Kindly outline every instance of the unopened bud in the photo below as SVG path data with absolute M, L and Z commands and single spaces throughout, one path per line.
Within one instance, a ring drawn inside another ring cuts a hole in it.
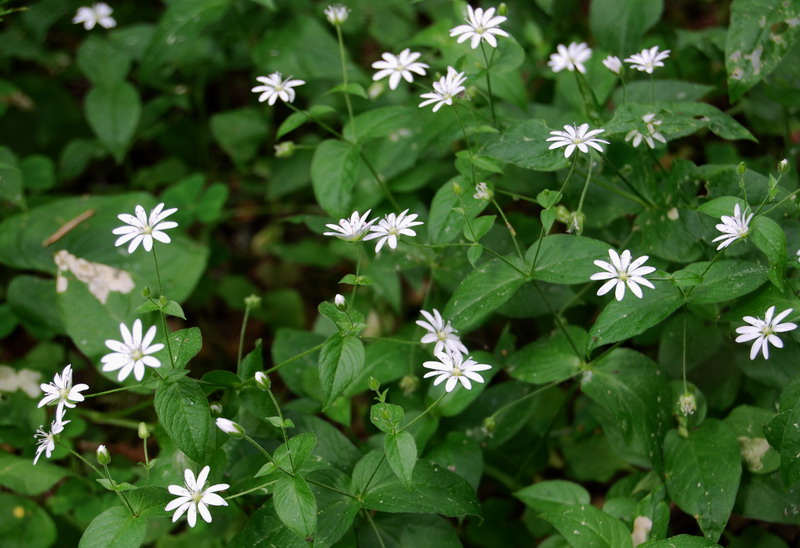
M 419 385 L 419 378 L 413 375 L 405 375 L 400 381 L 399 386 L 403 391 L 406 396 L 413 394 L 417 389 Z
M 737 174 L 741 176 L 745 174 L 747 170 L 747 166 L 744 162 L 740 162 L 737 167 Z
M 262 371 L 257 371 L 254 376 L 255 382 L 259 389 L 265 391 L 269 391 L 271 388 L 271 381 L 266 373 Z
M 224 418 L 216 418 L 216 425 L 220 430 L 234 438 L 238 439 L 242 439 L 246 434 L 245 430 L 239 424 Z
M 138 437 L 143 440 L 149 439 L 150 435 L 150 431 L 146 423 L 144 422 L 140 422 L 138 426 Z
M 324 13 L 329 23 L 335 26 L 338 26 L 344 23 L 349 17 L 350 9 L 340 4 L 334 4 L 326 7 Z
M 501 3 L 498 7 L 498 15 L 502 16 L 506 16 L 508 12 L 508 8 L 506 4 L 507 3 Z
M 696 409 L 696 403 L 695 396 L 688 392 L 681 395 L 679 399 L 679 405 L 681 410 L 684 415 L 690 415 L 694 413 Z
M 377 392 L 380 388 L 381 384 L 379 380 L 374 377 L 370 376 L 368 383 L 369 387 L 370 390 L 375 391 Z
M 555 214 L 556 220 L 560 222 L 565 224 L 569 224 L 572 214 L 565 206 L 561 205 L 557 205 L 555 208 Z
M 334 300 L 334 302 L 337 308 L 342 309 L 346 308 L 346 300 L 344 296 L 340 294 L 336 294 Z
M 213 415 L 219 415 L 221 414 L 223 409 L 221 404 L 218 402 L 211 402 L 209 406 L 210 410 Z
M 248 308 L 256 308 L 260 306 L 261 302 L 261 298 L 260 296 L 252 294 L 244 299 L 245 306 Z
M 278 143 L 274 147 L 275 157 L 280 158 L 286 158 L 291 157 L 294 153 L 296 149 L 294 142 L 290 141 L 286 141 Z
M 779 173 L 779 174 L 784 175 L 788 173 L 789 171 L 789 163 L 787 159 L 782 159 L 778 164 L 777 169 Z
M 105 445 L 99 445 L 96 451 L 96 457 L 99 464 L 104 466 L 110 464 L 111 460 L 110 453 Z
M 160 306 L 164 307 L 165 306 L 168 304 L 168 299 L 163 295 L 162 294 L 159 298 L 159 302 Z
M 487 433 L 491 435 L 496 431 L 497 425 L 496 421 L 493 417 L 489 416 L 484 419 L 483 424 L 483 428 Z
M 142 291 L 142 296 L 146 298 L 149 298 L 151 294 L 151 291 L 149 287 L 145 286 Z
M 462 189 L 461 185 L 457 182 L 454 181 L 452 184 L 453 191 L 456 196 L 461 196 L 462 194 Z

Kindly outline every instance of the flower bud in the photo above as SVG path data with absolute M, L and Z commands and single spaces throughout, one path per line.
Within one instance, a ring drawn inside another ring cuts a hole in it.
M 271 381 L 266 373 L 262 371 L 257 371 L 254 376 L 256 385 L 258 386 L 258 388 L 264 391 L 269 391 L 271 388 Z
M 274 145 L 275 157 L 280 158 L 286 158 L 291 157 L 294 153 L 296 149 L 295 144 L 291 141 L 285 141 Z
M 621 75 L 623 69 L 623 65 L 621 61 L 618 57 L 614 56 L 607 56 L 602 62 L 605 67 L 611 72 L 617 75 Z
M 261 298 L 258 295 L 252 294 L 244 299 L 245 306 L 248 308 L 256 308 L 260 306 L 261 302 Z
M 339 26 L 345 22 L 349 18 L 350 9 L 340 4 L 333 4 L 325 7 L 324 13 L 329 23 L 335 26 Z
M 737 174 L 741 176 L 745 174 L 747 170 L 747 166 L 746 166 L 745 162 L 740 162 L 737 167 Z
M 344 296 L 340 294 L 336 294 L 334 300 L 334 302 L 337 308 L 341 309 L 345 309 L 346 307 L 346 300 Z
M 508 8 L 506 4 L 507 3 L 502 2 L 498 7 L 497 13 L 501 16 L 506 16 L 508 12 Z
M 454 181 L 452 184 L 453 191 L 456 196 L 461 196 L 462 194 L 462 189 L 461 185 L 457 182 Z
M 788 160 L 784 158 L 784 159 L 779 162 L 777 168 L 779 174 L 784 175 L 788 173 L 789 171 L 789 164 Z
M 216 418 L 216 425 L 220 430 L 234 438 L 238 439 L 242 439 L 246 434 L 245 430 L 239 424 L 224 418 Z
M 405 375 L 400 381 L 399 386 L 403 391 L 406 396 L 413 394 L 417 389 L 419 385 L 419 378 L 413 375 Z
M 99 464 L 104 466 L 110 464 L 111 460 L 110 454 L 108 450 L 105 445 L 99 445 L 96 451 L 96 457 Z
M 143 440 L 149 439 L 150 435 L 150 431 L 146 423 L 144 422 L 140 422 L 138 426 L 138 437 Z
M 490 436 L 496 431 L 497 425 L 496 420 L 491 416 L 484 418 L 483 424 L 483 428 Z
M 370 390 L 374 391 L 378 391 L 380 388 L 381 384 L 379 380 L 374 377 L 370 376 L 368 383 L 369 387 Z
M 221 404 L 218 402 L 211 402 L 209 406 L 210 410 L 213 415 L 219 415 L 221 414 L 223 409 Z
M 159 298 L 159 303 L 161 307 L 165 307 L 168 303 L 168 299 L 163 295 L 162 294 Z
M 688 392 L 681 395 L 679 399 L 679 405 L 681 410 L 684 415 L 689 415 L 694 413 L 696 409 L 696 403 L 695 396 Z
M 151 294 L 151 291 L 149 287 L 145 286 L 142 291 L 142 296 L 145 298 L 149 298 Z
M 555 207 L 555 214 L 556 220 L 560 222 L 568 225 L 570 221 L 572 213 L 564 206 L 560 204 Z
M 476 185 L 475 189 L 475 193 L 473 196 L 474 199 L 479 200 L 491 201 L 494 195 L 491 189 L 490 190 L 485 182 L 481 182 Z
M 585 219 L 585 215 L 581 212 L 574 212 L 569 215 L 567 226 L 567 233 L 574 233 L 578 235 L 582 234 Z

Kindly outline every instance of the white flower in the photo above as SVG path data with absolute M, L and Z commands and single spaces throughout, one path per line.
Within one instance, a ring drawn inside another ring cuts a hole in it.
M 467 354 L 470 353 L 460 340 L 455 329 L 451 325 L 449 321 L 445 322 L 437 309 L 432 309 L 433 314 L 423 310 L 419 311 L 427 321 L 419 320 L 415 323 L 429 332 L 422 337 L 421 342 L 424 344 L 435 342 L 434 354 L 441 352 L 446 348 L 451 352 Z
M 681 411 L 684 415 L 689 415 L 694 413 L 696 409 L 696 400 L 694 394 L 688 392 L 683 394 L 679 398 L 679 404 Z
M 493 199 L 493 192 L 488 187 L 485 182 L 481 182 L 476 185 L 475 189 L 475 193 L 472 197 L 477 200 L 482 200 L 489 201 Z
M 424 63 L 415 61 L 422 55 L 416 52 L 411 52 L 409 48 L 406 48 L 397 56 L 387 52 L 382 54 L 383 60 L 372 63 L 372 67 L 379 70 L 373 75 L 373 80 L 377 81 L 389 76 L 389 87 L 393 90 L 397 88 L 402 77 L 409 83 L 413 82 L 413 72 L 419 75 L 425 75 L 428 65 Z
M 169 216 L 176 212 L 177 208 L 163 210 L 164 203 L 159 203 L 150 213 L 149 218 L 146 214 L 144 208 L 138 204 L 135 209 L 135 216 L 127 214 L 121 214 L 117 217 L 129 226 L 125 226 L 114 229 L 112 233 L 119 236 L 114 245 L 118 247 L 129 242 L 128 252 L 132 254 L 141 243 L 146 252 L 152 251 L 154 239 L 164 243 L 170 243 L 171 238 L 162 231 L 177 227 L 179 225 L 172 221 L 163 221 Z
M 111 7 L 104 3 L 94 3 L 91 7 L 80 7 L 73 18 L 71 23 L 78 24 L 82 24 L 86 30 L 91 30 L 94 26 L 98 24 L 104 28 L 109 29 L 115 27 L 118 23 L 110 16 L 113 12 Z
M 56 373 L 52 383 L 40 385 L 42 391 L 47 395 L 39 402 L 38 407 L 57 402 L 57 411 L 60 415 L 64 407 L 75 408 L 77 402 L 82 402 L 85 398 L 80 392 L 87 390 L 89 386 L 83 383 L 73 386 L 71 364 L 65 367 L 61 374 Z
M 133 325 L 132 334 L 124 324 L 120 323 L 120 332 L 124 341 L 109 340 L 105 341 L 106 346 L 114 352 L 106 355 L 101 359 L 104 372 L 114 371 L 119 369 L 118 380 L 123 381 L 133 372 L 135 377 L 139 382 L 144 378 L 145 366 L 156 368 L 161 367 L 161 362 L 150 354 L 157 352 L 164 348 L 163 343 L 151 344 L 156 334 L 156 326 L 152 326 L 142 338 L 142 320 L 136 319 Z
M 549 147 L 550 150 L 567 146 L 564 157 L 569 158 L 577 146 L 580 152 L 587 153 L 589 152 L 587 145 L 592 147 L 602 153 L 603 149 L 599 143 L 611 144 L 607 141 L 593 137 L 605 131 L 604 129 L 598 129 L 589 131 L 589 125 L 585 123 L 579 126 L 573 125 L 564 125 L 564 131 L 553 131 L 549 134 L 554 136 L 545 140 L 554 142 Z
M 662 124 L 662 120 L 655 119 L 656 114 L 650 113 L 642 117 L 647 134 L 643 134 L 636 129 L 632 130 L 626 134 L 625 139 L 626 142 L 632 140 L 632 144 L 636 149 L 641 143 L 643 139 L 651 149 L 655 149 L 655 144 L 654 139 L 666 144 L 667 142 L 663 135 L 657 132 L 656 127 L 657 126 Z
M 33 463 L 35 466 L 42 453 L 46 453 L 46 458 L 50 458 L 53 450 L 55 449 L 55 436 L 59 434 L 64 430 L 64 426 L 71 421 L 62 421 L 59 416 L 55 420 L 51 422 L 50 431 L 46 432 L 42 426 L 38 429 L 34 436 L 38 445 Z
M 550 59 L 547 64 L 553 72 L 559 72 L 565 69 L 571 72 L 577 70 L 584 75 L 586 71 L 584 64 L 591 58 L 592 51 L 585 42 L 577 43 L 573 42 L 566 46 L 560 43 L 557 47 L 557 53 L 551 54 Z
M 497 48 L 497 41 L 494 35 L 508 37 L 508 33 L 497 27 L 507 19 L 505 16 L 495 16 L 495 8 L 490 8 L 484 11 L 481 7 L 474 9 L 469 5 L 467 5 L 468 16 L 465 20 L 467 24 L 457 26 L 450 30 L 450 37 L 460 36 L 456 42 L 461 43 L 471 38 L 471 49 L 477 48 L 481 40 L 485 41 L 493 48 Z
M 648 260 L 648 256 L 643 256 L 631 262 L 631 251 L 625 250 L 620 256 L 614 249 L 609 249 L 610 263 L 599 260 L 594 261 L 595 265 L 604 269 L 606 271 L 593 274 L 589 279 L 594 280 L 608 280 L 597 292 L 598 297 L 604 295 L 614 288 L 616 301 L 621 301 L 624 296 L 626 286 L 639 298 L 643 297 L 642 291 L 638 284 L 654 289 L 653 283 L 642 277 L 655 271 L 654 267 L 641 265 Z
M 747 207 L 743 217 L 739 204 L 737 203 L 734 209 L 734 217 L 723 215 L 720 219 L 722 222 L 716 225 L 716 229 L 723 233 L 711 241 L 713 242 L 722 241 L 717 248 L 718 251 L 730 245 L 737 240 L 745 238 L 749 232 L 749 223 L 755 214 L 747 215 Z
M 433 107 L 433 112 L 437 112 L 443 104 L 452 105 L 452 98 L 465 90 L 463 84 L 466 80 L 465 74 L 457 72 L 453 67 L 448 67 L 447 75 L 441 78 L 433 84 L 434 92 L 422 94 L 420 97 L 426 100 L 419 104 L 420 109 L 432 103 L 436 103 Z
M 215 420 L 216 425 L 220 430 L 234 438 L 239 439 L 243 438 L 246 433 L 243 427 L 237 423 L 228 419 L 220 417 Z
M 200 472 L 196 479 L 191 469 L 186 469 L 184 473 L 185 487 L 174 485 L 168 486 L 168 492 L 178 497 L 166 505 L 165 511 L 169 512 L 175 510 L 172 521 L 176 522 L 186 511 L 189 526 L 194 527 L 196 523 L 198 510 L 203 519 L 208 523 L 213 522 L 207 506 L 228 506 L 227 502 L 215 492 L 229 489 L 229 484 L 216 484 L 204 489 L 210 470 L 210 466 L 205 466 Z
M 349 18 L 350 9 L 340 4 L 335 4 L 325 7 L 324 13 L 329 23 L 336 26 L 343 24 Z
M 664 66 L 662 61 L 668 58 L 671 50 L 666 50 L 659 52 L 659 47 L 655 46 L 649 49 L 645 49 L 638 53 L 632 55 L 624 60 L 631 65 L 631 68 L 652 74 L 655 68 Z
M 609 56 L 602 60 L 603 65 L 611 72 L 618 75 L 622 73 L 623 68 L 622 61 L 618 57 L 614 56 Z
M 335 232 L 324 232 L 323 235 L 330 236 L 334 236 L 344 240 L 353 242 L 361 239 L 364 234 L 368 231 L 373 223 L 377 221 L 377 218 L 367 221 L 367 218 L 371 212 L 371 209 L 365 212 L 363 216 L 360 216 L 358 211 L 353 212 L 349 219 L 340 219 L 339 224 L 326 224 L 327 227 Z
M 274 72 L 267 76 L 260 76 L 255 79 L 265 85 L 253 87 L 251 91 L 255 93 L 261 93 L 258 99 L 259 102 L 268 101 L 268 105 L 274 105 L 278 98 L 285 102 L 290 103 L 294 101 L 296 94 L 293 88 L 306 83 L 301 80 L 288 78 L 282 81 L 282 75 L 278 72 Z
M 470 357 L 466 358 L 459 352 L 452 353 L 448 351 L 446 352 L 439 352 L 435 354 L 439 361 L 428 361 L 424 362 L 423 367 L 434 370 L 426 373 L 423 378 L 436 376 L 434 383 L 434 387 L 447 379 L 445 387 L 447 392 L 451 392 L 455 387 L 459 381 L 468 391 L 472 386 L 470 380 L 481 383 L 485 381 L 477 372 L 491 369 L 491 365 L 479 364 Z
M 340 294 L 336 294 L 334 300 L 335 306 L 338 308 L 342 309 L 346 308 L 346 300 L 344 296 Z
M 789 322 L 785 323 L 779 323 L 791 313 L 793 309 L 787 309 L 778 314 L 773 317 L 775 310 L 775 306 L 771 306 L 766 312 L 764 320 L 746 315 L 743 320 L 751 325 L 737 328 L 736 331 L 739 335 L 735 340 L 737 343 L 748 342 L 755 339 L 750 351 L 750 359 L 753 361 L 761 349 L 764 359 L 769 359 L 769 343 L 778 348 L 782 348 L 783 344 L 780 338 L 774 334 L 791 331 L 797 328 L 797 324 Z
M 416 214 L 407 215 L 408 208 L 398 215 L 391 213 L 387 215 L 379 221 L 378 225 L 369 227 L 370 233 L 363 238 L 365 241 L 379 238 L 375 250 L 376 254 L 380 251 L 384 244 L 388 243 L 390 248 L 397 249 L 399 235 L 416 236 L 416 232 L 411 227 L 425 224 L 422 222 L 414 220 L 419 216 Z

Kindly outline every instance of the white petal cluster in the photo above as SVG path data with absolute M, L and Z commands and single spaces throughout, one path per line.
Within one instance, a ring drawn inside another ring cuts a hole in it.
M 611 72 L 617 75 L 621 75 L 623 68 L 622 61 L 618 57 L 614 56 L 609 56 L 602 60 L 603 65 Z
M 488 43 L 491 47 L 496 48 L 497 44 L 496 36 L 509 37 L 508 33 L 498 27 L 508 19 L 504 16 L 495 15 L 495 8 L 489 8 L 484 11 L 482 8 L 473 9 L 469 4 L 467 10 L 466 24 L 460 25 L 450 30 L 450 36 L 454 37 L 458 36 L 458 44 L 471 38 L 471 48 L 476 49 L 482 40 Z
M 426 321 L 420 320 L 416 321 L 416 324 L 428 331 L 421 339 L 422 344 L 435 343 L 434 354 L 447 350 L 453 353 L 469 354 L 468 349 L 464 346 L 459 337 L 449 321 L 445 322 L 437 309 L 433 309 L 432 314 L 424 310 L 419 311 Z
M 636 149 L 643 140 L 651 149 L 655 149 L 655 139 L 665 144 L 667 143 L 665 137 L 657 131 L 657 126 L 662 125 L 662 120 L 657 119 L 655 113 L 648 113 L 641 118 L 644 123 L 646 133 L 642 133 L 635 128 L 626 134 L 625 141 L 627 142 L 632 140 L 632 144 Z
M 492 200 L 494 195 L 492 190 L 488 188 L 487 184 L 484 182 L 479 182 L 475 187 L 475 192 L 472 197 L 477 200 L 483 200 L 488 201 Z
M 115 241 L 115 246 L 119 247 L 129 242 L 128 252 L 132 254 L 141 243 L 146 252 L 152 251 L 154 239 L 164 243 L 170 243 L 171 239 L 164 231 L 178 226 L 177 222 L 163 220 L 177 211 L 177 207 L 164 210 L 164 203 L 159 203 L 147 216 L 144 209 L 140 204 L 135 207 L 135 216 L 128 214 L 121 214 L 117 217 L 127 225 L 114 229 L 113 234 L 121 236 Z
M 745 316 L 742 320 L 750 325 L 740 327 L 735 330 L 740 335 L 734 340 L 738 343 L 753 341 L 750 353 L 750 359 L 754 361 L 760 350 L 765 360 L 769 358 L 769 343 L 778 348 L 783 348 L 783 341 L 775 334 L 791 331 L 797 328 L 796 324 L 791 322 L 781 323 L 794 309 L 786 309 L 775 316 L 775 306 L 771 306 L 767 311 L 763 320 L 757 317 Z
M 413 73 L 420 75 L 425 75 L 428 64 L 416 61 L 422 54 L 415 52 L 411 52 L 408 47 L 400 52 L 397 56 L 388 52 L 382 54 L 382 60 L 372 63 L 372 67 L 379 70 L 373 76 L 373 80 L 376 81 L 389 77 L 389 87 L 393 90 L 397 88 L 400 82 L 401 78 L 410 83 L 413 82 Z
M 466 390 L 470 390 L 472 386 L 471 381 L 481 383 L 485 381 L 477 372 L 491 369 L 492 365 L 481 364 L 459 352 L 446 351 L 434 353 L 438 361 L 427 361 L 423 363 L 424 367 L 433 370 L 425 374 L 423 378 L 435 377 L 434 386 L 438 385 L 446 380 L 445 390 L 450 393 L 460 382 Z
M 167 512 L 175 511 L 171 521 L 175 522 L 186 512 L 189 527 L 195 527 L 198 512 L 206 523 L 212 523 L 212 518 L 207 506 L 228 506 L 227 502 L 216 493 L 230 488 L 229 484 L 218 484 L 205 487 L 210 470 L 210 466 L 205 466 L 196 477 L 190 469 L 186 469 L 184 473 L 185 486 L 173 485 L 168 486 L 168 491 L 177 497 L 164 507 Z
M 367 219 L 372 210 L 370 209 L 361 216 L 358 211 L 353 212 L 349 219 L 345 218 L 340 220 L 338 224 L 325 224 L 333 232 L 324 232 L 323 235 L 330 236 L 334 236 L 344 240 L 354 242 L 359 241 L 370 228 L 372 224 L 378 220 L 377 218 L 367 221 Z
M 55 437 L 63 431 L 65 425 L 71 421 L 63 421 L 63 416 L 58 416 L 51 422 L 50 431 L 45 431 L 42 425 L 33 436 L 38 440 L 36 452 L 33 463 L 35 466 L 43 452 L 49 460 L 51 456 L 52 452 L 55 448 Z
M 564 125 L 564 131 L 557 130 L 550 132 L 551 137 L 545 140 L 554 142 L 549 147 L 550 150 L 566 147 L 565 153 L 565 157 L 569 158 L 576 148 L 583 153 L 589 153 L 589 146 L 600 152 L 604 152 L 601 143 L 610 144 L 608 141 L 594 137 L 605 131 L 604 129 L 589 130 L 589 124 L 585 123 L 579 126 L 573 125 Z
M 641 265 L 650 258 L 645 255 L 632 261 L 631 251 L 625 249 L 620 256 L 614 249 L 608 249 L 611 263 L 595 259 L 594 264 L 605 271 L 591 275 L 590 280 L 607 280 L 597 292 L 598 297 L 604 295 L 615 288 L 615 299 L 620 302 L 624 296 L 626 287 L 640 299 L 644 296 L 639 284 L 654 289 L 653 284 L 643 276 L 656 271 L 654 267 Z
M 48 384 L 41 384 L 41 388 L 45 395 L 39 403 L 37 407 L 42 407 L 50 404 L 57 403 L 57 416 L 62 416 L 65 411 L 64 407 L 71 408 L 76 408 L 76 403 L 84 401 L 84 397 L 80 392 L 90 389 L 87 384 L 82 384 L 73 385 L 71 363 L 63 369 L 61 374 L 56 373 L 53 381 Z
M 666 50 L 659 52 L 659 47 L 655 46 L 649 49 L 645 49 L 638 53 L 632 55 L 624 60 L 632 66 L 630 68 L 652 74 L 655 68 L 664 66 L 663 60 L 668 59 L 671 50 Z
M 335 4 L 325 7 L 324 13 L 329 23 L 335 26 L 338 26 L 344 23 L 348 18 L 351 10 L 347 7 L 340 4 Z
M 433 112 L 437 112 L 443 105 L 452 105 L 454 97 L 465 90 L 463 84 L 466 80 L 464 73 L 459 73 L 452 67 L 448 67 L 446 75 L 433 84 L 434 91 L 420 95 L 422 99 L 427 99 L 418 105 L 421 108 L 433 103 L 435 103 L 433 107 Z
M 133 372 L 135 378 L 140 381 L 144 378 L 145 366 L 155 368 L 161 367 L 161 362 L 156 358 L 149 355 L 159 351 L 165 347 L 162 343 L 152 344 L 156 334 L 156 326 L 151 326 L 146 334 L 142 335 L 142 321 L 136 318 L 131 332 L 124 323 L 120 323 L 120 330 L 123 341 L 109 340 L 105 341 L 106 346 L 113 351 L 101 359 L 103 366 L 102 370 L 107 372 L 119 370 L 118 379 L 121 383 Z
M 267 101 L 270 106 L 274 105 L 278 99 L 288 103 L 292 103 L 296 96 L 294 87 L 305 84 L 305 81 L 289 77 L 283 80 L 280 72 L 274 72 L 267 76 L 260 76 L 255 79 L 263 84 L 252 88 L 251 92 L 260 93 L 257 101 L 262 102 Z
M 71 23 L 78 24 L 83 24 L 85 30 L 91 30 L 97 25 L 107 29 L 114 28 L 117 24 L 115 20 L 111 15 L 113 13 L 113 9 L 105 3 L 102 2 L 93 4 L 91 7 L 80 7 L 73 18 Z
M 416 236 L 416 232 L 410 228 L 412 227 L 424 224 L 422 221 L 415 221 L 419 214 L 413 214 L 407 215 L 409 210 L 407 209 L 397 215 L 392 212 L 379 221 L 378 225 L 369 227 L 370 233 L 363 237 L 364 241 L 378 239 L 375 250 L 377 254 L 386 243 L 392 249 L 396 249 L 398 244 L 399 235 Z
M 735 205 L 733 217 L 724 215 L 720 217 L 721 223 L 716 225 L 716 229 L 723 233 L 721 235 L 712 240 L 712 242 L 721 241 L 716 250 L 720 250 L 730 245 L 736 241 L 745 238 L 749 232 L 749 222 L 753 219 L 754 213 L 747 215 L 747 207 L 743 215 L 738 203 Z
M 577 71 L 583 74 L 587 73 L 584 65 L 591 57 L 592 51 L 585 42 L 577 43 L 573 42 L 566 46 L 562 44 L 558 44 L 556 53 L 551 54 L 550 59 L 547 64 L 553 72 L 559 72 L 566 69 L 571 72 Z

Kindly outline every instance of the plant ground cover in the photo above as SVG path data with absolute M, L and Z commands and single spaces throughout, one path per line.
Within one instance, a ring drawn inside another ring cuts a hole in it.
M 793 1 L 536 0 L 478 4 L 447 0 L 355 0 L 333 5 L 305 0 L 182 0 L 95 3 L 0 1 L 0 338 L 0 537 L 2 546 L 328 546 L 787 547 L 800 542 L 800 221 L 797 166 L 800 131 L 800 3 Z

